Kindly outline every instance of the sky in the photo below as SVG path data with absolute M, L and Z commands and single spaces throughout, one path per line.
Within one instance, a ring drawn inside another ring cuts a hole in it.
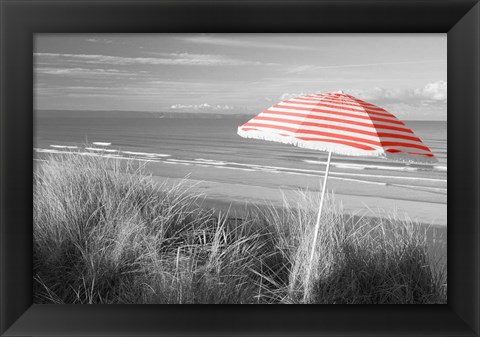
M 166 112 L 207 112 L 256 114 L 282 100 L 299 95 L 340 90 L 385 108 L 399 118 L 407 120 L 447 120 L 447 34 L 304 34 L 36 34 L 34 49 L 34 100 L 36 109 L 61 110 L 112 110 Z

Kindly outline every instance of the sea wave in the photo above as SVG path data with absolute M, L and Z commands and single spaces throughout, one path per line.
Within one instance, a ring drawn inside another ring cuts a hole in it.
M 50 147 L 64 149 L 76 149 L 79 147 L 77 146 L 61 145 L 51 144 Z
M 85 147 L 85 149 L 90 151 L 107 152 L 118 152 L 118 150 L 112 149 L 99 148 Z
M 56 145 L 54 149 L 45 149 L 35 148 L 36 152 L 42 153 L 65 154 L 76 154 L 84 156 L 93 156 L 111 158 L 126 160 L 134 160 L 146 162 L 151 162 L 206 167 L 212 167 L 222 169 L 276 173 L 295 175 L 312 176 L 320 176 L 324 174 L 324 170 L 320 170 L 253 164 L 217 160 L 201 158 L 191 159 L 183 159 L 171 158 L 170 154 L 127 151 L 89 147 L 85 147 L 83 151 L 69 151 L 74 149 L 63 145 Z M 330 172 L 330 179 L 334 179 L 350 181 L 363 182 L 369 184 L 384 185 L 388 184 L 403 187 L 412 187 L 414 185 L 402 184 L 402 182 L 412 181 L 428 183 L 443 184 L 447 183 L 446 179 L 418 176 L 403 176 L 348 172 L 337 172 L 334 170 Z M 364 170 L 368 169 L 383 170 L 389 170 L 407 172 L 415 172 L 419 170 L 419 167 L 378 165 L 374 164 L 338 163 L 333 162 L 331 165 L 338 168 L 353 170 Z M 435 165 L 432 170 L 443 171 L 447 171 L 447 166 L 439 165 Z M 320 164 L 325 165 L 325 161 L 303 160 L 303 162 L 311 164 Z M 438 187 L 442 192 L 444 187 Z M 396 180 L 399 184 L 393 184 Z
M 447 171 L 447 166 L 443 166 L 439 165 L 438 166 L 434 166 L 434 169 L 441 171 Z
M 168 157 L 172 156 L 170 154 L 156 153 L 139 152 L 129 151 L 119 151 L 122 153 L 130 155 L 138 156 L 157 157 Z
M 332 163 L 329 165 L 339 168 L 351 169 L 364 170 L 368 169 L 387 170 L 409 172 L 413 172 L 421 170 L 434 170 L 445 171 L 447 170 L 447 166 L 420 167 L 402 166 L 385 165 L 365 164 L 343 163 Z M 303 162 L 311 164 L 315 164 L 326 165 L 326 161 L 303 160 Z

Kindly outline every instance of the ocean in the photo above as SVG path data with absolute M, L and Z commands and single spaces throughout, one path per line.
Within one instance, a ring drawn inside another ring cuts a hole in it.
M 191 179 L 226 185 L 222 193 L 211 196 L 228 200 L 230 191 L 234 200 L 235 189 L 231 186 L 252 187 L 252 193 L 260 193 L 260 188 L 274 190 L 299 190 L 319 191 L 321 187 L 320 180 L 323 176 L 327 157 L 325 153 L 277 143 L 243 138 L 237 135 L 237 127 L 250 119 L 250 115 L 227 116 L 208 114 L 197 117 L 193 114 L 180 118 L 169 116 L 158 118 L 142 115 L 135 118 L 114 115 L 99 117 L 70 113 L 44 114 L 36 112 L 34 138 L 35 159 L 39 159 L 47 154 L 60 154 L 73 151 L 83 155 L 114 157 L 121 159 L 128 158 L 146 163 L 147 169 L 155 176 L 169 178 L 182 178 L 187 176 Z M 332 155 L 328 188 L 341 198 L 342 194 L 349 200 L 356 196 L 365 202 L 367 207 L 375 206 L 375 199 L 395 200 L 413 203 L 410 209 L 431 205 L 436 221 L 446 225 L 447 186 L 447 122 L 437 121 L 406 121 L 407 126 L 413 130 L 432 151 L 440 162 L 432 165 L 408 164 L 377 158 Z M 428 216 L 422 220 L 429 221 Z M 438 213 L 439 206 L 443 211 Z

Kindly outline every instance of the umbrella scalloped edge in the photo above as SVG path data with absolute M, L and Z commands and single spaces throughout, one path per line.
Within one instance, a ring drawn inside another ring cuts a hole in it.
M 329 144 L 325 142 L 314 142 L 301 140 L 294 137 L 271 133 L 267 134 L 261 131 L 251 130 L 245 131 L 239 127 L 237 131 L 238 135 L 244 138 L 257 139 L 268 141 L 277 142 L 285 144 L 290 144 L 299 147 L 313 150 L 329 152 L 330 151 L 335 154 L 351 156 L 376 157 L 398 161 L 408 163 L 433 164 L 439 162 L 435 157 L 431 157 L 401 153 L 387 153 L 382 150 L 375 150 L 371 151 L 358 149 L 349 146 L 338 144 Z

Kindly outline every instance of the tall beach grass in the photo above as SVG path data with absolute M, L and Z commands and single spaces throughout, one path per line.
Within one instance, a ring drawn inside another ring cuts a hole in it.
M 267 207 L 253 209 L 241 219 L 200 207 L 200 197 L 182 183 L 173 186 L 155 184 L 138 162 L 74 154 L 53 155 L 37 165 L 34 176 L 34 294 L 36 303 L 81 303 L 102 304 L 125 303 L 339 303 L 446 303 L 446 269 L 432 260 L 427 250 L 426 234 L 416 223 L 396 217 L 369 219 L 345 216 L 330 194 L 326 201 L 309 281 L 305 279 L 307 271 L 318 201 L 302 192 L 296 203 L 286 202 L 283 208 Z

